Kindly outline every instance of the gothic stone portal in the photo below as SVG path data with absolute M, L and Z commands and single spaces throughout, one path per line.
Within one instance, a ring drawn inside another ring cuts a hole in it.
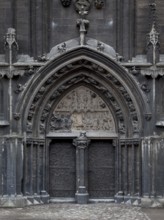
M 73 138 L 68 139 L 67 137 L 68 133 L 81 132 L 85 131 L 90 132 L 91 131 L 94 135 L 86 151 L 83 161 L 87 173 L 84 181 L 90 198 L 113 198 L 115 190 L 114 186 L 115 178 L 114 169 L 115 169 L 114 165 L 115 151 L 112 145 L 112 140 L 98 140 L 96 135 L 101 133 L 115 134 L 115 123 L 111 112 L 107 105 L 99 95 L 85 86 L 81 85 L 70 92 L 59 101 L 52 115 L 50 123 L 50 131 L 54 133 L 58 136 L 58 134 L 62 133 L 65 139 L 61 140 L 57 139 L 53 139 L 50 145 L 49 176 L 50 176 L 49 185 L 49 190 L 50 196 L 54 198 L 59 197 L 75 197 L 75 191 L 78 190 L 76 185 L 77 181 L 77 176 L 75 171 L 77 171 L 78 152 L 73 145 Z
M 85 86 L 81 86 L 73 90 L 60 101 L 55 110 L 51 119 L 50 126 L 50 131 L 53 132 L 66 132 L 71 131 L 69 132 L 78 131 L 95 131 L 93 132 L 99 131 L 104 132 L 115 133 L 115 123 L 111 112 L 104 101 L 103 102 L 102 98 L 88 88 L 84 87 Z

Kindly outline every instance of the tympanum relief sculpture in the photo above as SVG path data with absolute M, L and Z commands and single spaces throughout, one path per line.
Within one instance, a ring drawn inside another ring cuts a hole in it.
M 90 89 L 83 86 L 80 86 L 69 93 L 58 103 L 51 119 L 50 126 L 51 131 L 61 132 L 64 131 L 77 131 L 81 130 L 90 131 L 104 131 L 115 132 L 115 125 L 113 117 L 111 112 L 106 104 L 101 98 L 101 97 L 94 92 L 90 90 Z

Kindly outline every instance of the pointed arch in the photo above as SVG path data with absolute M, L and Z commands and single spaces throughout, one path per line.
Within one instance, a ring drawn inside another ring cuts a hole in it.
M 114 60 L 107 56 L 90 48 L 84 47 L 80 47 L 69 51 L 49 62 L 37 72 L 20 98 L 16 111 L 21 113 L 24 120 L 20 122 L 20 128 L 22 131 L 26 131 L 37 136 L 45 134 L 45 123 L 42 123 L 48 116 L 55 101 L 65 92 L 78 83 L 84 83 L 93 87 L 97 90 L 110 102 L 111 102 L 118 116 L 120 127 L 117 132 L 123 131 L 126 137 L 130 137 L 136 134 L 140 135 L 143 127 L 144 115 L 149 112 L 149 108 L 147 104 L 144 100 L 144 97 L 137 84 L 129 73 Z

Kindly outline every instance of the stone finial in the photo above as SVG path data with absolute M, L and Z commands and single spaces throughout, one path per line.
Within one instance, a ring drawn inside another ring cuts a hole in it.
M 5 48 L 8 47 L 11 49 L 12 46 L 15 45 L 17 50 L 19 49 L 17 48 L 19 48 L 17 43 L 16 40 L 16 32 L 14 28 L 8 28 L 8 30 L 5 37 Z
M 148 62 L 150 62 L 154 65 L 156 65 L 157 62 L 159 62 L 159 50 L 160 46 L 159 39 L 159 34 L 156 29 L 157 29 L 156 20 L 156 6 L 155 2 L 151 4 L 150 3 L 151 16 L 152 24 L 150 32 L 147 35 L 147 58 Z
M 151 14 L 151 19 L 152 21 L 150 22 L 155 23 L 156 23 L 156 3 L 154 2 L 150 4 L 149 3 Z
M 156 29 L 155 24 L 154 22 L 153 24 L 150 32 L 147 36 L 149 37 L 147 38 L 148 42 L 146 43 L 151 44 L 154 46 L 156 46 L 159 42 L 159 34 Z
M 18 46 L 16 39 L 16 32 L 14 28 L 8 28 L 8 30 L 4 38 L 5 38 L 4 46 L 6 51 L 6 58 L 5 56 L 6 62 L 8 62 L 10 65 L 10 67 L 12 63 L 16 61 L 16 51 L 19 49 Z
M 159 50 L 160 46 L 159 39 L 159 34 L 156 29 L 155 23 L 153 23 L 152 26 L 151 30 L 147 35 L 147 56 L 148 62 L 154 63 L 152 64 L 155 65 L 159 60 Z

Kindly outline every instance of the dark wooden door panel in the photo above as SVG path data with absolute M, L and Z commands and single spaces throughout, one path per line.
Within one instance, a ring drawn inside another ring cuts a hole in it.
M 50 145 L 50 156 L 49 169 L 50 185 L 49 190 L 50 188 L 50 192 L 49 192 L 51 197 L 74 197 L 75 195 L 76 182 L 75 178 L 75 157 L 76 155 L 74 146 L 72 144 L 72 140 L 53 140 L 53 141 Z
M 114 148 L 112 145 L 111 141 L 107 140 L 100 141 L 96 140 L 92 140 L 88 150 L 89 156 L 88 154 L 89 160 L 88 159 L 89 167 L 89 176 L 88 174 L 89 180 L 89 193 L 90 197 L 100 198 L 113 197 L 114 195 L 115 190 L 114 185 L 115 187 L 114 162 Z

